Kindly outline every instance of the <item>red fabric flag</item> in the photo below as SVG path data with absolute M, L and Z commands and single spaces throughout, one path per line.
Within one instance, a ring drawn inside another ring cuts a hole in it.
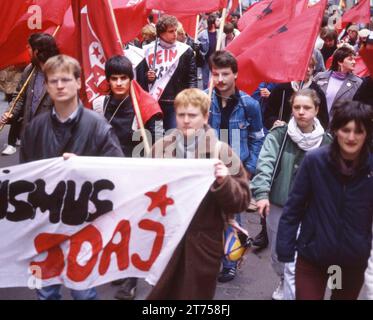
M 368 46 L 361 49 L 360 50 L 359 52 L 367 67 L 369 71 L 370 75 L 373 75 L 373 45 L 368 45 Z
M 370 21 L 370 0 L 359 0 L 359 2 L 349 10 L 342 16 L 342 23 L 343 25 L 347 25 L 349 23 L 369 23 Z
M 194 38 L 195 36 L 197 19 L 197 15 L 183 16 L 185 15 L 178 16 L 180 15 L 176 15 L 176 16 L 178 20 L 183 26 L 184 30 L 190 37 Z
M 108 90 L 108 85 L 105 76 L 105 63 L 108 58 L 114 55 L 123 55 L 123 50 L 119 42 L 112 18 L 109 5 L 107 0 L 72 0 L 72 4 L 77 31 L 77 37 L 76 41 L 80 44 L 81 51 L 79 59 L 83 69 L 83 81 L 84 87 L 82 91 L 82 99 L 86 106 L 91 106 L 92 101 L 100 95 L 107 94 Z
M 134 91 L 139 107 L 142 119 L 144 124 L 152 117 L 157 114 L 162 114 L 162 111 L 158 103 L 158 101 L 153 98 L 148 92 L 144 91 L 140 85 L 138 84 L 136 80 L 132 80 L 132 83 Z M 134 100 L 134 96 L 131 96 L 132 101 Z
M 226 49 L 232 53 L 237 57 L 247 49 L 252 47 L 256 43 L 266 34 L 270 34 L 288 22 L 293 17 L 295 8 L 295 0 L 264 0 L 251 7 L 252 9 L 246 12 L 244 16 L 239 20 L 239 24 L 243 18 L 242 28 L 244 28 L 240 35 L 231 42 Z
M 0 32 L 0 44 L 6 41 L 11 31 L 16 23 L 22 16 L 26 12 L 29 6 L 31 1 L 19 0 L 2 0 L 0 3 L 0 20 L 2 24 Z
M 237 86 L 243 90 L 250 92 L 256 89 L 260 82 L 264 81 L 273 82 L 287 82 L 304 79 L 307 68 L 319 30 L 327 0 L 321 0 L 318 4 L 308 9 L 300 16 L 294 18 L 276 30 L 269 33 L 262 33 L 260 38 L 255 41 L 250 41 L 250 45 L 246 47 L 244 52 L 237 56 L 239 70 L 248 70 L 248 73 L 238 73 Z
M 16 7 L 10 8 L 10 12 L 17 12 L 18 18 L 17 20 L 15 16 L 12 17 L 13 25 L 6 24 L 7 34 L 1 37 L 6 40 L 0 45 L 0 69 L 10 65 L 25 64 L 29 62 L 29 57 L 26 48 L 28 38 L 32 33 L 39 32 L 46 32 L 51 34 L 55 31 L 56 27 L 62 24 L 66 12 L 69 5 L 70 0 L 32 0 L 30 1 L 26 1 L 27 6 L 18 6 L 18 1 L 14 2 Z M 28 25 L 29 19 L 33 20 L 34 12 L 32 11 L 28 12 L 28 10 L 31 5 L 36 5 L 40 7 L 42 15 L 41 25 L 41 29 L 30 29 Z M 8 2 L 1 2 L 2 9 L 4 4 L 12 5 Z
M 227 6 L 227 0 L 203 0 L 205 1 L 197 0 L 147 0 L 146 5 L 147 9 L 156 9 L 171 14 L 176 14 L 195 15 L 200 13 L 217 11 Z
M 123 43 L 126 43 L 136 38 L 141 33 L 141 29 L 147 24 L 147 18 L 152 10 L 146 9 L 146 0 L 112 0 L 112 2 L 121 37 Z
M 261 30 L 263 27 L 272 26 L 283 24 L 287 22 L 293 16 L 296 6 L 296 2 L 299 0 L 263 0 L 252 5 L 240 19 L 238 23 L 238 30 L 243 31 L 247 28 L 254 28 L 256 33 L 256 37 L 263 34 Z
M 303 13 L 308 7 L 309 0 L 297 0 L 296 5 L 295 12 L 295 16 L 297 16 Z
M 353 73 L 358 76 L 362 78 L 368 76 L 370 73 L 366 64 L 365 63 L 363 58 L 361 57 L 363 56 L 356 56 L 355 60 L 356 62 L 356 64 Z

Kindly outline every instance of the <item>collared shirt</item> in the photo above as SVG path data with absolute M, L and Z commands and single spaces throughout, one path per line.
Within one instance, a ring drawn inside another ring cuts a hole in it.
M 58 121 L 58 122 L 63 123 L 69 123 L 73 121 L 77 116 L 79 108 L 78 106 L 75 111 L 72 113 L 70 115 L 66 120 L 62 120 L 59 116 L 55 109 L 55 107 L 53 107 L 52 112 L 52 117 Z

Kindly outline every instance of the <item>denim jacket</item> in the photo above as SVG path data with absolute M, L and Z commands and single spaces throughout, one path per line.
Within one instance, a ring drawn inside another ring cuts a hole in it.
M 263 130 L 263 126 L 260 106 L 259 103 L 243 91 L 236 91 L 238 98 L 238 103 L 234 108 L 229 121 L 229 125 L 228 136 L 222 132 L 220 132 L 221 122 L 221 114 L 217 95 L 214 88 L 211 99 L 211 106 L 209 116 L 209 124 L 216 132 L 220 140 L 227 142 L 229 141 L 231 146 L 234 151 L 240 158 L 243 164 L 248 171 L 253 174 L 255 173 L 258 156 L 265 137 Z

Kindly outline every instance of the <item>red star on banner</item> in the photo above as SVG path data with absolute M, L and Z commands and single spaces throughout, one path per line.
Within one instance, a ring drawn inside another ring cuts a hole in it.
M 166 194 L 167 194 L 167 185 L 163 185 L 158 191 L 154 192 L 148 192 L 144 194 L 149 197 L 151 199 L 151 203 L 147 209 L 149 212 L 158 207 L 161 211 L 161 213 L 164 217 L 166 214 L 166 207 L 174 204 L 174 200 L 172 198 L 168 198 Z
M 93 50 L 95 50 L 91 53 L 97 57 L 98 60 L 100 56 L 100 54 L 99 47 L 94 47 Z

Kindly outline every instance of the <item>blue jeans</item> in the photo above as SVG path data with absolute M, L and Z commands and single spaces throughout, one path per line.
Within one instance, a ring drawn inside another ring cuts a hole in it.
M 229 260 L 224 256 L 222 259 L 223 268 L 236 268 L 237 266 L 238 261 L 231 261 Z M 241 227 L 241 218 L 240 214 L 236 214 L 235 217 L 235 219 Z
M 61 298 L 60 290 L 62 285 L 50 285 L 52 286 L 47 286 L 37 290 L 37 296 L 38 300 L 60 300 Z M 96 289 L 94 288 L 89 288 L 91 289 L 83 290 L 70 290 L 72 296 L 74 300 L 96 300 L 98 299 Z

